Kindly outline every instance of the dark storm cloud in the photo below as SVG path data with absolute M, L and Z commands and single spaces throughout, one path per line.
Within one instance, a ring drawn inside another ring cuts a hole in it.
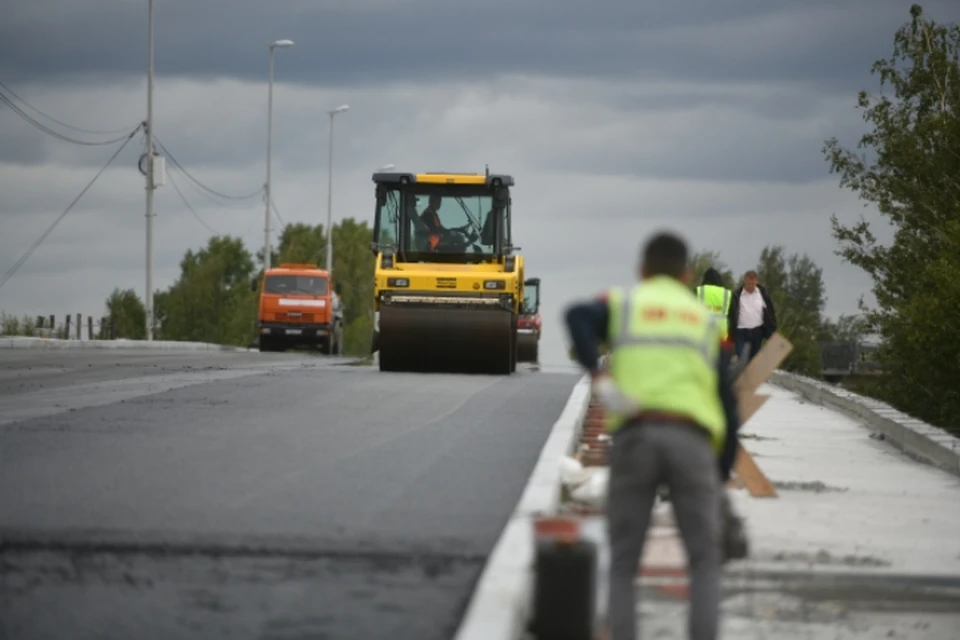
M 470 5 L 437 0 L 357 0 L 321 4 L 299 0 L 264 3 L 251 0 L 179 0 L 156 3 L 156 69 L 158 74 L 199 77 L 229 76 L 262 80 L 266 75 L 266 41 L 282 37 L 296 40 L 296 50 L 281 52 L 277 76 L 312 84 L 363 84 L 394 79 L 420 81 L 488 77 L 505 71 L 600 78 L 653 75 L 679 81 L 810 81 L 833 88 L 861 82 L 873 59 L 888 54 L 893 30 L 908 18 L 908 3 L 892 0 L 807 0 L 786 5 L 762 0 L 717 0 L 590 2 L 567 0 L 494 0 Z M 81 3 L 36 0 L 5 7 L 0 30 L 0 71 L 15 82 L 55 76 L 69 82 L 69 76 L 93 71 L 143 75 L 146 61 L 146 0 L 91 0 Z M 946 20 L 956 0 L 938 0 L 925 3 L 933 17 Z

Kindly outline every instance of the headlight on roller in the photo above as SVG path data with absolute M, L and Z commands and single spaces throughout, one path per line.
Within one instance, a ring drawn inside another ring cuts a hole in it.
M 406 278 L 387 278 L 387 285 L 390 287 L 409 287 L 409 280 Z
M 499 280 L 488 280 L 484 282 L 484 289 L 489 290 L 505 290 L 506 286 L 506 282 Z

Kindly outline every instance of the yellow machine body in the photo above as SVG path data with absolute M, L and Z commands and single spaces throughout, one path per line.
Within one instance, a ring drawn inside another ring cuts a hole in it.
M 517 367 L 517 319 L 522 312 L 524 287 L 523 260 L 511 243 L 510 175 L 423 173 L 374 173 L 377 201 L 372 250 L 376 257 L 374 303 L 377 319 L 373 350 L 378 351 L 381 371 L 424 371 L 511 374 Z

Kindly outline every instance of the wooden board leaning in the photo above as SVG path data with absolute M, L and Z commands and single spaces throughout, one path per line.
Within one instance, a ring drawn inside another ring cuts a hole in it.
M 764 383 L 783 361 L 793 348 L 791 343 L 779 333 L 774 333 L 758 353 L 737 376 L 734 382 L 734 391 L 737 396 L 740 413 L 741 429 L 764 404 L 769 396 L 756 394 L 756 390 Z M 746 488 L 752 497 L 777 497 L 777 491 L 756 463 L 752 455 L 740 443 L 734 470 L 735 480 L 731 479 L 730 486 Z

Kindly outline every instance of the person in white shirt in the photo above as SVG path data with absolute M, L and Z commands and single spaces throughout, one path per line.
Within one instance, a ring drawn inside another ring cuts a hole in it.
M 738 358 L 742 357 L 745 348 L 748 344 L 750 348 L 748 360 L 752 360 L 760 350 L 764 340 L 768 339 L 777 329 L 777 320 L 773 303 L 766 289 L 758 284 L 758 274 L 751 269 L 744 276 L 743 285 L 734 292 L 728 312 L 728 326 L 735 345 L 735 351 Z

